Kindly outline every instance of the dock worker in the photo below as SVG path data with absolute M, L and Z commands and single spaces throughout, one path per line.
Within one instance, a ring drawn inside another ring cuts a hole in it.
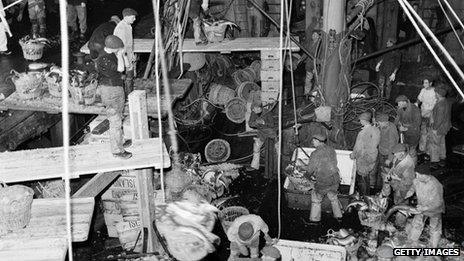
M 305 167 L 305 175 L 308 175 L 315 178 L 315 183 L 314 188 L 311 192 L 311 204 L 310 221 L 314 223 L 321 221 L 321 204 L 325 196 L 330 200 L 334 218 L 340 220 L 342 216 L 341 206 L 338 197 L 338 190 L 340 183 L 340 178 L 338 166 L 337 155 L 334 149 L 325 143 L 328 138 L 323 134 L 314 134 L 312 137 L 312 143 L 315 149 L 310 155 L 308 164 Z
M 397 125 L 401 135 L 403 136 L 403 142 L 409 146 L 409 153 L 417 164 L 417 157 L 416 153 L 417 147 L 419 143 L 420 137 L 421 113 L 419 109 L 416 105 L 411 103 L 408 98 L 404 95 L 400 95 L 396 98 L 397 108 L 397 114 L 398 116 L 394 123 Z
M 447 90 L 441 86 L 435 89 L 437 101 L 432 111 L 430 121 L 430 128 L 428 128 L 428 136 L 430 141 L 429 152 L 432 170 L 435 170 L 445 166 L 446 154 L 446 144 L 445 137 L 448 132 L 451 128 L 451 107 L 450 103 L 445 99 Z
M 20 11 L 17 18 L 18 22 L 22 21 L 24 9 L 26 4 L 28 5 L 28 9 L 29 17 L 31 24 L 31 32 L 32 38 L 46 37 L 46 8 L 44 0 L 28 0 L 20 3 Z
M 83 40 L 85 39 L 85 35 L 87 31 L 87 0 L 67 0 L 67 24 L 70 29 L 71 27 L 71 35 L 79 36 L 80 39 Z M 78 20 L 79 25 L 79 29 L 78 29 L 76 20 Z
M 273 117 L 272 111 L 263 112 L 263 109 L 261 103 L 254 103 L 252 106 L 252 110 L 249 121 L 249 126 L 258 130 L 258 136 L 254 138 L 253 151 L 253 156 L 250 168 L 259 169 L 260 165 L 260 154 L 261 148 L 266 140 L 266 139 L 270 139 L 274 141 L 277 147 L 277 140 L 276 123 Z
M 399 135 L 396 127 L 393 123 L 389 121 L 389 115 L 384 113 L 377 114 L 376 120 L 379 127 L 380 133 L 379 149 L 378 162 L 378 170 L 375 176 L 375 180 L 371 180 L 371 184 L 374 184 L 375 189 L 381 189 L 384 181 L 382 177 L 386 175 L 385 171 L 389 168 L 388 167 L 393 160 L 393 155 L 392 151 L 395 146 L 399 141 Z
M 393 192 L 393 199 L 395 205 L 404 204 L 406 203 L 406 194 L 412 186 L 415 175 L 415 164 L 412 158 L 407 151 L 407 145 L 401 143 L 397 143 L 392 150 L 392 154 L 394 155 L 393 166 L 389 173 L 389 177 L 385 177 L 386 183 L 390 178 L 389 184 Z M 406 223 L 407 217 L 397 211 L 396 220 L 396 225 L 403 227 Z M 382 194 L 387 197 L 390 193 L 390 190 L 387 183 L 386 189 L 382 190 Z
M 226 232 L 228 238 L 231 243 L 230 246 L 230 255 L 228 260 L 232 261 L 239 257 L 240 253 L 245 256 L 250 256 L 250 258 L 259 258 L 259 253 L 260 233 L 263 232 L 265 240 L 269 245 L 273 242 L 272 238 L 268 235 L 269 229 L 267 225 L 259 215 L 249 214 L 240 216 L 234 220 L 232 224 Z
M 100 55 L 104 54 L 105 40 L 107 36 L 112 35 L 117 24 L 121 21 L 118 16 L 114 15 L 112 15 L 110 20 L 98 26 L 93 32 L 89 40 L 88 47 L 90 51 L 90 55 L 93 60 L 97 59 Z
M 209 7 L 209 0 L 192 0 L 190 3 L 190 7 L 188 17 L 193 21 L 194 41 L 196 45 L 206 45 L 208 42 L 205 35 L 204 34 L 201 17 L 202 8 L 204 10 L 202 11 L 207 11 Z
M 381 59 L 377 64 L 375 69 L 379 74 L 379 79 L 378 83 L 381 91 L 381 96 L 387 99 L 390 99 L 390 95 L 392 87 L 392 83 L 396 80 L 396 74 L 400 66 L 400 62 L 401 56 L 398 51 L 391 51 L 383 55 Z M 386 45 L 387 48 L 391 48 L 397 41 L 393 38 L 388 38 Z
M 371 113 L 365 112 L 359 116 L 359 120 L 362 126 L 361 130 L 357 136 L 353 151 L 350 155 L 350 159 L 356 159 L 357 177 L 358 187 L 360 195 L 370 195 L 370 177 L 375 175 L 378 152 L 378 147 L 380 140 L 380 130 L 371 124 Z
M 416 178 L 413 180 L 413 184 L 407 193 L 405 198 L 409 198 L 415 193 L 417 197 L 417 201 L 416 214 L 413 219 L 411 229 L 408 234 L 408 238 L 412 243 L 416 245 L 422 233 L 426 219 L 429 219 L 429 231 L 430 235 L 429 240 L 429 247 L 436 248 L 441 238 L 442 230 L 442 215 L 445 211 L 445 207 L 443 195 L 443 186 L 431 173 L 427 165 L 421 165 L 416 168 Z
M 130 146 L 130 142 L 124 142 L 123 137 L 122 124 L 122 120 L 125 101 L 122 76 L 122 72 L 124 71 L 124 60 L 123 55 L 124 49 L 124 45 L 121 39 L 114 35 L 106 36 L 105 43 L 104 54 L 97 59 L 96 65 L 97 71 L 99 75 L 98 79 L 99 85 L 99 92 L 101 96 L 102 102 L 105 106 L 109 122 L 110 141 L 111 151 L 116 158 L 127 159 L 131 157 L 133 154 L 125 150 L 125 147 Z
M 135 74 L 134 69 L 136 58 L 134 51 L 134 43 L 132 29 L 132 25 L 135 21 L 138 14 L 136 11 L 130 8 L 125 8 L 122 12 L 123 19 L 116 25 L 113 35 L 117 36 L 123 41 L 124 45 L 124 51 L 125 73 L 124 88 L 126 96 L 133 90 L 133 79 Z
M 427 152 L 426 146 L 427 142 L 427 127 L 429 123 L 432 111 L 437 101 L 435 89 L 432 85 L 432 81 L 428 79 L 423 79 L 423 87 L 420 92 L 418 96 L 416 106 L 420 106 L 422 119 L 421 126 L 421 134 L 419 144 L 419 153 L 422 154 Z

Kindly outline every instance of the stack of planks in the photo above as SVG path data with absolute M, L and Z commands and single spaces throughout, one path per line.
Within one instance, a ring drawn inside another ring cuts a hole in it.
M 34 199 L 32 204 L 30 224 L 23 229 L 16 231 L 0 237 L 0 259 L 4 260 L 27 261 L 25 260 L 46 261 L 64 261 L 67 250 L 66 211 L 65 199 L 54 198 L 52 199 Z M 90 226 L 94 209 L 94 198 L 80 198 L 71 200 L 72 222 L 72 238 L 73 242 L 82 242 L 87 240 Z

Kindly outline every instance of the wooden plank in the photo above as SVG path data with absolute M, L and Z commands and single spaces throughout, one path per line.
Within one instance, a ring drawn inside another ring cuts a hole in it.
M 253 37 L 251 38 L 237 38 L 233 40 L 225 40 L 219 43 L 209 43 L 205 46 L 198 46 L 194 43 L 194 39 L 185 39 L 182 48 L 182 52 L 223 52 L 227 53 L 231 52 L 244 51 L 248 52 L 252 51 L 271 50 L 279 50 L 279 37 Z M 150 53 L 152 48 L 154 39 L 134 39 L 134 53 Z M 86 43 L 81 49 L 81 52 L 89 54 L 89 51 Z M 291 47 L 293 51 L 298 51 L 299 49 L 293 42 Z
M 15 92 L 0 102 L 0 110 L 5 110 L 10 109 L 28 111 L 41 111 L 51 113 L 61 113 L 62 107 L 62 103 L 61 98 L 52 96 L 47 93 L 41 97 L 36 99 L 24 100 Z M 185 96 L 191 85 L 192 81 L 188 79 L 179 79 L 181 80 L 171 79 L 170 83 L 172 102 Z M 106 110 L 101 103 L 96 103 L 92 105 L 81 105 L 70 102 L 68 108 L 70 113 L 87 114 L 106 114 Z M 149 116 L 156 118 L 158 117 L 156 93 L 152 92 L 147 93 L 148 108 L 147 112 Z M 161 98 L 162 102 L 162 116 L 164 117 L 167 113 L 168 105 L 163 94 Z M 127 115 L 128 113 L 128 105 L 123 112 Z
M 26 261 L 64 261 L 66 256 L 67 248 L 66 245 L 54 248 L 42 248 L 26 249 L 21 251 L 13 250 L 0 251 L 0 257 L 9 257 L 3 260 Z
M 105 188 L 119 176 L 120 176 L 121 172 L 119 171 L 114 171 L 112 172 L 98 173 L 89 181 L 76 192 L 73 196 L 73 198 L 88 197 L 95 197 L 101 193 Z
M 150 167 L 161 168 L 166 168 L 170 166 L 170 160 L 165 146 L 163 146 L 163 151 L 160 150 L 158 137 L 139 141 L 133 141 L 132 145 L 129 149 L 133 154 L 132 158 L 128 159 L 120 159 L 113 156 L 110 151 L 109 144 L 100 144 L 78 145 L 70 147 L 70 170 L 72 177 L 79 177 L 80 175 L 129 169 L 150 168 Z M 53 148 L 7 152 L 0 153 L 0 171 L 2 179 L 5 183 L 56 178 L 61 178 L 63 174 L 63 148 Z M 165 160 L 163 165 L 161 165 L 161 156 L 163 154 Z
M 155 208 L 154 201 L 150 199 L 154 198 L 153 179 L 153 171 L 150 169 L 146 169 L 142 170 L 133 170 L 128 173 L 134 173 L 136 177 L 137 189 L 139 194 L 138 207 L 142 227 L 147 229 L 147 235 L 143 229 L 142 232 L 143 238 L 147 238 L 147 252 L 153 252 L 159 249 L 159 243 L 154 232 L 153 224 L 153 220 L 155 220 L 155 214 L 154 212 Z M 149 131 L 147 111 L 147 103 L 145 97 L 146 96 L 144 91 L 136 90 L 129 94 L 129 102 L 131 125 L 132 141 L 150 138 L 149 137 Z M 166 160 L 162 158 L 161 160 Z

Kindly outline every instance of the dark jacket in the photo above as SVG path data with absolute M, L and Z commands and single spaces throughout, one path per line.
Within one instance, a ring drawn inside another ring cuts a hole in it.
M 108 21 L 98 26 L 93 32 L 89 40 L 89 46 L 96 43 L 101 45 L 102 46 L 106 45 L 105 44 L 105 38 L 110 35 L 112 35 L 116 26 L 116 23 L 112 21 Z
M 114 53 L 105 53 L 105 54 L 99 57 L 96 62 L 98 75 L 99 73 L 98 81 L 100 85 L 117 86 L 123 86 L 122 73 L 117 70 L 118 64 L 118 59 Z
M 443 99 L 437 102 L 432 112 L 431 122 L 433 131 L 434 130 L 436 130 L 439 135 L 446 135 L 449 130 L 450 130 L 451 126 L 451 106 L 448 101 L 444 98 Z
M 379 153 L 384 156 L 392 156 L 392 150 L 395 145 L 399 142 L 399 135 L 396 127 L 393 123 L 389 122 L 388 121 L 388 125 L 385 127 L 380 127 L 380 136 L 379 149 Z
M 401 56 L 398 51 L 391 51 L 387 53 L 382 57 L 383 61 L 379 69 L 380 74 L 385 76 L 388 77 L 393 73 L 395 69 L 399 68 L 400 64 Z
M 249 125 L 250 127 L 258 129 L 258 137 L 263 140 L 267 138 L 271 138 L 273 139 L 277 137 L 276 126 L 274 119 L 272 115 L 272 112 L 264 113 L 260 115 L 256 114 L 255 112 L 251 112 L 250 118 L 249 121 Z M 256 121 L 261 118 L 264 122 L 264 124 L 261 124 Z
M 335 150 L 331 147 L 325 144 L 323 144 L 317 148 L 312 152 L 310 156 L 308 165 L 306 167 L 306 171 L 308 175 L 314 176 L 316 180 L 315 186 L 316 192 L 323 193 L 332 190 L 337 190 L 340 183 L 340 180 L 337 157 Z

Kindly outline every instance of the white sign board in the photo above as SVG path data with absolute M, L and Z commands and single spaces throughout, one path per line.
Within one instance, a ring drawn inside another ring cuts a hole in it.
M 281 261 L 288 261 L 292 260 L 297 261 L 346 261 L 346 251 L 344 247 L 331 245 L 310 243 L 296 241 L 284 240 L 279 240 L 275 247 L 280 251 L 281 255 Z
M 335 150 L 337 155 L 338 166 L 340 174 L 341 182 L 342 185 L 349 185 L 350 189 L 349 194 L 354 194 L 354 188 L 356 173 L 356 166 L 355 161 L 350 158 L 352 151 L 342 150 Z M 309 161 L 309 157 L 314 150 L 314 148 L 299 148 L 294 151 L 292 159 L 294 161 L 298 157 L 303 163 L 307 164 Z M 305 151 L 303 153 L 302 149 Z

